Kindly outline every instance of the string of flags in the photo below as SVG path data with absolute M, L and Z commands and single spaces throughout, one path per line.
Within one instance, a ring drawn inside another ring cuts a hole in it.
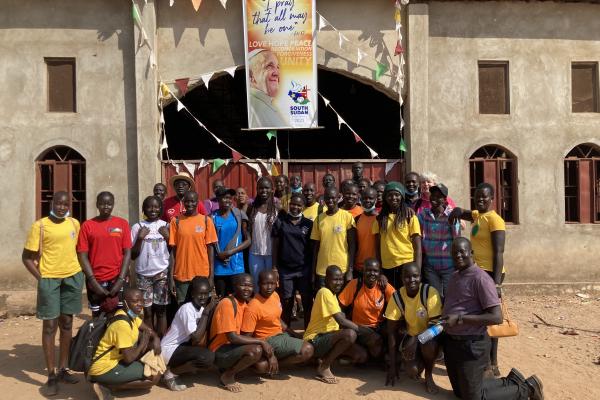
M 197 12 L 201 6 L 202 0 L 191 0 L 192 5 L 195 11 Z M 219 0 L 222 6 L 226 9 L 227 0 Z M 175 0 L 169 0 L 169 6 L 172 7 L 174 6 Z M 147 3 L 147 0 L 144 1 Z
M 145 46 L 149 49 L 149 60 L 151 68 L 154 69 L 157 67 L 156 56 L 153 48 L 149 41 L 147 34 L 143 26 L 141 19 L 141 13 L 137 4 L 132 0 L 132 17 L 136 26 L 140 32 L 137 49 L 139 49 Z
M 400 117 L 400 137 L 399 150 L 402 152 L 407 152 L 407 147 L 404 138 L 403 130 L 405 123 L 402 113 L 403 98 L 402 93 L 405 83 L 404 67 L 405 63 L 404 52 L 402 45 L 403 36 L 402 35 L 402 6 L 406 6 L 409 2 L 409 0 L 395 0 L 394 8 L 395 8 L 394 16 L 395 22 L 395 28 L 397 36 L 397 41 L 394 54 L 395 56 L 399 56 L 396 81 L 399 93 Z

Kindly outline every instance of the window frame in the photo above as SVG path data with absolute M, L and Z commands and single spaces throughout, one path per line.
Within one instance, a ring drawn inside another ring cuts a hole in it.
M 510 65 L 508 60 L 478 60 L 477 67 L 477 85 L 478 107 L 478 115 L 510 115 Z M 504 112 L 482 112 L 482 105 L 481 92 L 482 88 L 481 83 L 481 72 L 482 68 L 500 67 L 499 66 L 503 67 L 504 71 L 504 95 L 505 101 L 504 108 Z
M 44 57 L 44 62 L 46 66 L 46 90 L 47 94 L 46 99 L 46 112 L 52 113 L 77 114 L 77 78 L 76 80 L 77 72 L 77 65 L 75 57 Z M 72 109 L 67 110 L 59 109 L 53 109 L 52 105 L 51 78 L 50 66 L 57 63 L 67 63 L 72 64 Z
M 599 85 L 599 66 L 598 62 L 590 61 L 572 61 L 571 64 L 571 114 L 591 114 L 600 112 Z M 591 67 L 593 72 L 592 73 L 592 89 L 593 111 L 574 111 L 574 96 L 573 89 L 574 91 L 573 72 L 576 69 L 582 69 L 586 67 Z
M 563 178 L 563 183 L 565 202 L 565 207 L 564 220 L 565 224 L 600 224 L 600 147 L 594 144 L 588 143 L 583 143 L 576 146 L 564 157 L 563 164 L 564 177 Z M 578 221 L 568 220 L 567 193 L 567 179 L 566 170 L 568 164 L 577 166 L 575 200 L 577 208 L 576 212 Z

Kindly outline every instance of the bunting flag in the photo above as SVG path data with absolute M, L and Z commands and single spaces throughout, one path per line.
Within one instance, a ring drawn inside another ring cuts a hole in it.
M 199 165 L 198 164 L 198 169 L 204 168 L 205 167 L 209 164 L 205 159 L 201 159 Z
M 267 132 L 266 135 L 268 139 L 269 140 L 270 140 L 274 137 L 277 138 L 277 131 L 275 130 L 271 130 Z
M 225 71 L 233 78 L 235 77 L 235 73 L 237 68 L 237 66 L 233 66 L 225 69 L 223 70 Z
M 368 149 L 370 153 L 371 157 L 371 158 L 375 158 L 378 157 L 378 153 L 373 150 L 373 149 L 366 145 L 365 145 Z
M 183 165 L 188 172 L 189 172 L 192 177 L 194 177 L 195 173 L 196 165 L 192 163 L 185 163 L 184 161 Z
M 402 136 L 400 140 L 399 149 L 400 151 L 405 152 L 407 151 L 407 147 L 403 137 Z
M 318 29 L 320 30 L 329 25 L 330 27 L 331 25 L 323 16 L 319 14 L 319 24 Z
M 175 169 L 176 173 L 176 174 L 180 174 L 180 168 L 179 164 L 174 164 Z
M 238 152 L 234 150 L 231 150 L 232 154 L 232 158 L 234 163 L 237 163 L 242 157 L 242 155 Z
M 339 125 L 338 129 L 341 129 L 341 126 L 342 124 L 346 124 L 347 125 L 343 118 L 338 114 L 337 116 L 338 120 L 338 125 Z
M 341 50 L 343 47 L 343 42 L 346 41 L 350 41 L 340 32 L 338 32 L 339 38 L 339 46 Z
M 213 160 L 212 165 L 212 174 L 213 174 L 224 165 L 225 165 L 226 161 L 220 158 L 217 158 Z
M 358 143 L 362 141 L 361 137 L 355 133 L 353 131 L 354 139 L 355 137 L 355 142 Z
M 397 162 L 401 160 L 397 159 L 394 159 L 396 160 L 388 160 L 390 161 L 386 162 L 385 169 L 385 175 L 387 175 L 397 163 Z
M 322 96 L 321 96 L 324 102 L 326 107 L 328 107 L 330 103 L 330 102 L 331 101 L 326 98 Z
M 163 135 L 163 139 L 160 147 L 160 151 L 168 149 L 168 145 L 166 135 Z
M 170 96 L 170 91 L 167 85 L 161 82 L 160 87 L 161 93 L 161 97 L 165 99 L 168 99 Z
M 226 9 L 227 0 L 220 0 L 221 3 L 223 7 L 224 8 Z
M 377 81 L 387 72 L 389 68 L 388 65 L 377 62 L 377 64 L 376 68 L 374 72 L 374 79 Z
M 259 178 L 262 177 L 262 170 L 259 163 L 246 163 L 244 164 L 250 168 L 252 168 L 255 172 L 256 170 L 257 175 Z
M 183 78 L 179 79 L 176 79 L 175 82 L 177 86 L 179 89 L 181 96 L 185 96 L 186 93 L 188 88 L 189 78 Z
M 404 51 L 403 47 L 402 47 L 400 39 L 398 39 L 397 43 L 395 48 L 394 55 L 397 56 L 403 53 Z
M 212 73 L 209 73 L 202 75 L 202 80 L 207 89 L 209 88 L 209 82 L 212 77 L 214 74 L 214 72 L 210 72 Z
M 132 2 L 132 16 L 134 20 L 134 22 L 139 26 L 137 27 L 141 27 L 142 25 L 140 12 L 138 7 L 137 4 L 136 4 Z
M 277 136 L 275 136 L 275 140 L 276 154 L 276 161 L 279 162 L 280 162 L 281 157 L 280 156 L 280 151 L 278 145 L 278 140 Z
M 170 0 L 169 6 L 172 7 L 174 4 L 175 0 Z
M 359 48 L 357 50 L 357 64 L 360 64 L 361 60 L 368 55 L 367 53 L 363 51 Z
M 197 12 L 201 4 L 202 0 L 192 0 L 192 4 L 196 12 Z
M 177 111 L 179 112 L 186 107 L 177 99 Z

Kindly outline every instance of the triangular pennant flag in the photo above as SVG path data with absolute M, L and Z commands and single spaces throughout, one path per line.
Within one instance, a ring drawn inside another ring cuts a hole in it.
M 341 126 L 342 124 L 346 124 L 347 125 L 345 121 L 343 119 L 338 113 L 337 115 L 338 121 L 338 125 L 339 125 L 338 129 L 341 129 Z
M 202 75 L 202 80 L 207 89 L 209 88 L 209 82 L 212 77 L 214 73 L 210 73 Z
M 276 161 L 279 162 L 280 160 L 280 152 L 277 141 L 277 137 L 276 139 L 276 143 L 275 141 L 276 147 Z
M 400 22 L 401 20 L 401 12 L 399 8 L 397 8 L 395 9 L 395 13 L 394 17 L 396 22 Z
M 405 124 L 404 120 L 401 115 L 400 122 L 400 130 L 402 130 L 404 128 Z
M 339 46 L 341 50 L 343 47 L 343 42 L 349 40 L 340 32 L 338 32 L 339 38 Z
M 264 161 L 260 159 L 257 159 L 257 160 L 267 172 L 270 176 L 271 172 L 271 169 L 269 165 Z
M 242 157 L 242 155 L 238 152 L 234 150 L 231 150 L 232 154 L 232 158 L 234 163 L 237 163 Z
M 182 95 L 183 97 L 186 93 L 188 89 L 189 78 L 179 78 L 181 79 L 176 79 L 175 82 L 179 89 L 181 97 Z
M 169 98 L 170 96 L 170 91 L 167 85 L 161 82 L 160 84 L 161 94 L 163 98 Z
M 175 0 L 170 0 L 170 3 L 169 4 L 171 8 L 174 4 Z
M 278 176 L 279 174 L 279 172 L 277 167 L 274 161 L 271 158 L 271 170 L 270 172 L 271 176 Z
M 231 160 L 232 159 L 225 159 L 224 165 L 227 166 Z
M 179 174 L 180 172 L 180 168 L 179 164 L 174 164 L 176 172 L 176 174 Z
M 202 0 L 192 0 L 192 3 L 195 10 L 197 12 L 201 4 Z
M 220 168 L 225 164 L 225 160 L 218 158 L 216 159 L 214 159 L 212 165 L 212 172 L 213 174 Z
M 360 137 L 360 136 L 353 132 L 355 141 L 357 143 L 361 142 L 363 140 Z
M 410 0 L 401 0 L 401 2 L 400 0 L 401 4 L 406 6 L 407 5 L 408 5 Z
M 181 103 L 178 99 L 177 101 L 177 110 L 178 112 L 182 110 L 184 107 L 183 103 Z
M 139 9 L 137 5 L 138 4 L 133 3 L 132 10 L 132 16 L 134 21 L 137 25 L 141 27 L 141 18 Z
M 368 149 L 370 153 L 371 157 L 371 158 L 375 158 L 378 157 L 378 153 L 377 153 L 371 148 L 367 146 Z
M 374 77 L 377 82 L 384 74 L 389 68 L 387 64 L 382 64 L 384 63 L 377 62 L 377 64 L 376 68 L 374 72 Z
M 205 167 L 209 164 L 205 159 L 201 159 L 199 165 L 198 164 L 198 169 L 204 168 Z
M 245 165 L 252 169 L 256 171 L 258 177 L 261 177 L 262 175 L 262 170 L 260 167 L 259 163 L 245 163 Z
M 159 123 L 161 124 L 165 124 L 164 113 L 162 109 L 162 107 L 160 112 Z
M 232 78 L 235 77 L 235 72 L 237 68 L 237 66 L 234 66 L 224 69 Z
M 360 64 L 361 60 L 368 55 L 367 53 L 363 51 L 359 48 L 357 50 L 357 64 Z
M 161 144 L 160 151 L 164 150 L 168 148 L 168 144 L 167 142 L 166 135 L 164 135 L 163 140 Z
M 277 138 L 277 131 L 275 130 L 271 130 L 267 132 L 266 135 L 268 139 L 269 140 L 270 140 L 274 137 Z
M 401 22 L 396 22 L 395 27 L 395 31 L 401 36 L 399 37 L 403 36 L 401 34 L 401 30 L 402 26 Z
M 407 151 L 407 147 L 403 137 L 401 137 L 399 148 L 400 151 L 405 152 Z
M 395 48 L 394 55 L 397 56 L 403 53 L 404 51 L 404 50 L 401 44 L 400 40 L 398 40 Z
M 324 28 L 325 26 L 330 25 L 326 19 L 321 15 L 319 15 L 319 25 L 318 29 L 320 30 Z
M 227 0 L 220 0 L 221 3 L 223 7 L 224 8 L 226 9 Z
M 386 175 L 391 171 L 394 166 L 400 160 L 396 159 L 395 160 L 391 160 L 387 162 L 386 161 L 385 170 L 385 175 Z
M 326 98 L 322 96 L 321 96 L 324 102 L 326 107 L 328 107 L 330 103 L 330 102 L 331 101 Z
M 194 177 L 196 166 L 194 163 L 186 163 L 184 162 L 183 164 L 192 177 Z

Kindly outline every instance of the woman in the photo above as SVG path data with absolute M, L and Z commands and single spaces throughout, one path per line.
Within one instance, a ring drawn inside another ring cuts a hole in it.
M 430 194 L 429 189 L 434 186 L 441 182 L 438 176 L 432 172 L 427 171 L 423 173 L 419 176 L 420 194 L 420 200 L 417 202 L 418 206 L 416 210 L 415 210 L 418 215 L 423 209 L 427 208 L 431 209 L 432 207 L 430 200 Z M 447 199 L 448 204 L 451 208 L 455 208 L 456 206 L 455 202 L 449 197 Z

